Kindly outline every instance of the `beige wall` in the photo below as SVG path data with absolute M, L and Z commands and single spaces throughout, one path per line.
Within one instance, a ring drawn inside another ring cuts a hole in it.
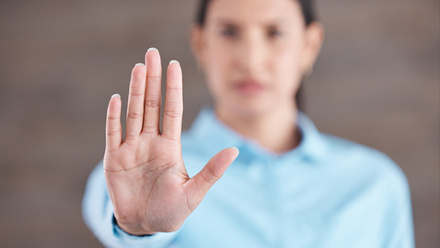
M 171 58 L 180 60 L 184 73 L 185 128 L 189 126 L 199 109 L 210 100 L 202 78 L 198 73 L 187 42 L 187 31 L 194 14 L 195 1 L 102 1 L 41 1 L 0 1 L 0 240 L 3 247 L 101 247 L 83 223 L 80 212 L 81 199 L 88 173 L 102 157 L 104 146 L 104 120 L 107 101 L 117 91 L 126 100 L 130 70 L 135 63 L 141 62 L 146 49 L 151 46 L 159 47 L 165 65 Z M 336 0 L 319 2 L 319 14 L 326 28 L 326 39 L 322 54 L 311 77 L 306 81 L 306 111 L 321 130 L 374 147 L 385 152 L 399 164 L 408 177 L 412 193 L 417 247 L 436 247 L 440 245 L 439 232 L 439 190 L 439 1 L 383 0 L 360 1 Z

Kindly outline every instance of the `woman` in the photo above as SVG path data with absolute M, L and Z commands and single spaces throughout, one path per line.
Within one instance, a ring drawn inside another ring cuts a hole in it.
M 106 130 L 106 149 L 102 165 L 98 166 L 90 177 L 84 200 L 83 209 L 86 222 L 100 240 L 111 247 L 413 247 L 412 219 L 408 188 L 403 174 L 389 158 L 374 150 L 334 137 L 319 133 L 308 118 L 298 111 L 294 99 L 303 76 L 311 70 L 319 52 L 323 38 L 323 28 L 314 18 L 311 1 L 279 0 L 216 0 L 202 1 L 198 21 L 191 33 L 193 50 L 199 64 L 205 74 L 214 102 L 213 108 L 202 111 L 190 130 L 181 136 L 181 125 L 183 109 L 181 68 L 177 61 L 171 61 L 168 67 L 162 130 L 159 125 L 161 101 L 160 83 L 161 77 L 160 55 L 156 49 L 149 49 L 144 64 L 137 64 L 132 72 L 128 105 L 126 138 L 122 138 L 120 118 L 121 99 L 118 94 L 112 97 L 108 106 Z

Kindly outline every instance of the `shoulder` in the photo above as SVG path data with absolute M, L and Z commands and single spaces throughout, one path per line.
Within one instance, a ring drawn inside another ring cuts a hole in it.
M 338 137 L 326 134 L 321 134 L 323 142 L 326 147 L 326 153 L 334 168 L 341 171 L 344 174 L 365 182 L 373 183 L 378 186 L 385 187 L 393 194 L 397 193 L 405 195 L 409 193 L 407 180 L 401 168 L 388 156 L 382 152 L 373 148 L 351 141 Z
M 400 168 L 392 159 L 382 152 L 372 148 L 341 138 L 325 134 L 322 134 L 322 142 L 325 143 L 327 158 L 331 163 L 321 166 L 325 171 L 325 175 L 331 175 L 329 180 L 326 186 L 333 189 L 331 200 L 338 206 L 342 206 L 345 215 L 353 213 L 353 215 L 346 215 L 352 218 L 362 218 L 363 228 L 368 226 L 377 231 L 373 235 L 381 234 L 385 243 L 384 247 L 390 247 L 391 242 L 396 242 L 400 244 L 391 246 L 396 247 L 412 247 L 413 239 L 411 197 L 408 182 L 403 172 Z
M 379 167 L 378 169 L 392 170 L 396 169 L 395 167 L 397 166 L 393 160 L 389 158 L 386 154 L 375 149 L 352 141 L 342 138 L 327 134 L 321 134 L 322 140 L 326 148 L 326 154 L 333 159 L 346 164 L 357 164 L 361 166 Z

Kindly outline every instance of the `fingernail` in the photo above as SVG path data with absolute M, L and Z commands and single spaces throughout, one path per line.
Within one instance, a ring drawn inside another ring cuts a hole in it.
M 150 51 L 157 51 L 158 53 L 158 49 L 154 47 L 152 47 L 148 49 L 147 52 Z
M 169 64 L 171 65 L 172 64 L 179 64 L 177 65 L 181 64 L 176 60 L 171 60 Z
M 112 98 L 116 97 L 120 98 L 120 95 L 118 94 L 114 94 L 110 97 Z
M 238 157 L 239 153 L 239 149 L 235 147 L 231 147 L 235 150 L 236 150 L 236 157 Z
M 144 66 L 144 64 L 142 63 L 138 63 L 134 65 L 136 66 L 134 67 L 139 66 Z

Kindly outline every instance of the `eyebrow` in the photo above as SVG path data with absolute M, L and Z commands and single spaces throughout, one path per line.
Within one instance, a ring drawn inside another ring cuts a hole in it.
M 289 19 L 276 19 L 278 20 L 273 20 L 261 22 L 265 26 L 277 26 L 277 25 L 281 26 L 288 25 L 288 22 L 292 20 Z M 228 18 L 215 18 L 213 21 L 214 24 L 225 25 L 223 26 L 235 25 L 239 25 L 240 23 L 236 21 L 232 20 Z

